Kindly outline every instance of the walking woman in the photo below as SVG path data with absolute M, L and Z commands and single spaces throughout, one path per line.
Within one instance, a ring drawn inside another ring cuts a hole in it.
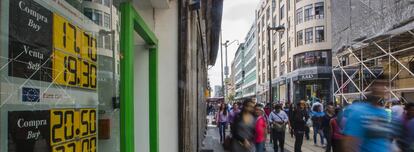
M 255 150 L 254 142 L 255 134 L 255 119 L 253 115 L 255 110 L 255 106 L 254 102 L 250 99 L 246 99 L 243 103 L 243 105 L 241 113 L 240 112 L 238 116 L 236 116 L 232 130 L 233 139 L 232 143 L 232 147 L 231 151 L 234 152 L 254 152 Z
M 225 133 L 226 127 L 227 129 L 228 115 L 228 111 L 225 103 L 222 103 L 220 106 L 219 110 L 216 115 L 216 119 L 218 123 L 217 124 L 219 129 L 220 139 L 220 143 L 223 143 L 226 136 Z

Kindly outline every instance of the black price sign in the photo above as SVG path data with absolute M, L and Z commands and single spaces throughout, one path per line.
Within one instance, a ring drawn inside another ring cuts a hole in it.
M 51 147 L 49 143 L 50 143 L 50 113 L 47 109 L 46 111 L 14 111 L 8 113 L 8 152 L 30 152 L 41 151 L 46 152 L 50 151 Z
M 97 113 L 96 109 L 50 109 L 52 110 L 38 111 L 19 111 L 9 112 L 8 119 L 8 146 L 9 144 L 8 152 L 36 152 L 40 151 L 45 152 L 97 152 Z
M 10 61 L 9 70 L 9 75 L 11 76 L 44 81 L 51 82 L 52 78 L 52 62 L 49 60 L 52 53 L 52 22 L 53 18 L 52 12 L 32 0 L 11 0 L 10 3 L 9 34 L 9 57 Z

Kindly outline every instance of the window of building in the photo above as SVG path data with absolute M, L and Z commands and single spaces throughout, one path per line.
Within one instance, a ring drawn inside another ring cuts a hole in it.
M 285 43 L 282 43 L 280 47 L 280 55 L 281 57 L 284 56 L 286 50 L 285 45 Z
M 110 23 L 111 25 L 110 18 L 110 14 L 106 13 L 104 13 L 104 27 L 109 28 L 110 28 Z
M 266 23 L 270 21 L 271 20 L 270 15 L 271 15 L 270 12 L 270 7 L 268 7 L 266 13 L 266 20 L 267 18 Z
M 98 38 L 97 47 L 100 48 L 104 48 L 104 36 L 100 35 L 101 36 L 98 36 L 97 40 Z
M 102 26 L 102 11 L 98 10 L 95 10 L 93 14 L 93 16 L 92 21 L 93 21 L 98 25 Z
M 313 19 L 313 9 L 312 4 L 305 6 L 304 9 L 304 21 L 308 21 L 312 19 Z
M 315 27 L 315 41 L 316 43 L 320 42 L 324 42 L 325 41 L 324 32 L 325 34 L 324 30 L 324 26 L 317 26 L 319 27 Z
M 307 28 L 305 31 L 305 44 L 308 44 L 313 43 L 313 28 Z
M 296 0 L 296 4 L 297 3 L 301 1 L 303 0 Z
M 108 36 L 104 36 L 104 48 L 107 49 L 111 50 L 111 35 L 106 35 Z
M 280 76 L 284 75 L 285 71 L 285 64 L 283 61 L 280 66 Z
M 276 61 L 277 57 L 277 49 L 274 49 L 273 52 L 273 61 Z
M 280 19 L 283 19 L 285 15 L 284 5 L 282 5 L 280 9 Z
M 84 15 L 90 19 L 91 20 L 93 20 L 93 10 L 89 8 L 84 8 Z
M 318 3 L 315 3 L 315 18 L 318 19 L 323 19 L 324 17 L 324 3 L 322 2 Z
M 295 55 L 294 58 L 294 69 L 304 68 L 308 67 L 321 66 L 330 66 L 331 60 L 330 53 L 327 51 L 314 51 L 310 52 L 307 52 Z
M 303 31 L 301 30 L 297 32 L 297 39 L 296 37 L 297 41 L 297 46 L 299 46 L 303 45 Z
M 274 0 L 272 0 L 272 12 L 274 13 L 276 9 L 275 10 L 276 6 L 276 1 Z
M 272 25 L 275 26 L 276 26 L 276 15 L 273 16 Z
M 302 23 L 303 21 L 303 8 L 300 8 L 296 10 L 296 25 Z
M 108 7 L 110 7 L 110 0 L 103 0 L 103 4 Z

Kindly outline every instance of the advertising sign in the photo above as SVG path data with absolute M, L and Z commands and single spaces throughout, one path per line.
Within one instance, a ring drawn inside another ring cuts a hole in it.
M 82 151 L 95 152 L 97 149 L 97 116 L 96 109 L 51 109 L 53 110 L 33 111 L 14 111 L 8 113 L 8 146 L 9 144 L 8 152 L 71 152 Z
M 52 64 L 50 60 L 50 57 L 52 53 L 52 30 L 52 12 L 43 7 L 32 0 L 12 0 L 10 3 L 9 34 L 9 57 L 10 61 L 9 70 L 9 75 L 11 76 L 29 79 L 51 82 L 51 78 L 52 72 L 51 73 Z

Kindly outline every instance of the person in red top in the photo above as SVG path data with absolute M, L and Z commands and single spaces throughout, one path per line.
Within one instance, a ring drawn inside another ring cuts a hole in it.
M 264 152 L 265 147 L 266 135 L 266 130 L 267 126 L 266 121 L 264 115 L 264 110 L 262 105 L 261 104 L 257 104 L 255 107 L 255 114 L 257 118 L 256 120 L 255 129 L 255 142 L 256 152 Z

